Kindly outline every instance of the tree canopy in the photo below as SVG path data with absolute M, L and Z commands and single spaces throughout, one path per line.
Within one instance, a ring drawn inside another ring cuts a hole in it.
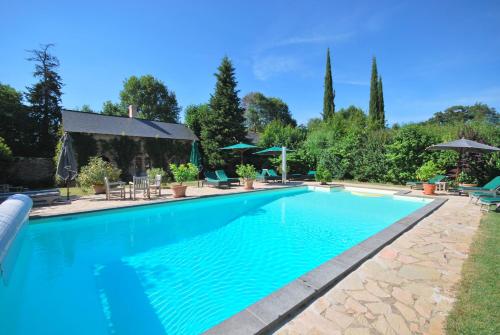
M 385 118 L 384 103 L 382 87 L 382 80 L 378 73 L 377 65 L 375 56 L 374 58 L 373 56 L 372 61 L 370 88 L 369 113 L 368 112 L 370 126 L 374 129 L 381 129 L 385 127 Z
M 495 124 L 500 124 L 500 114 L 493 108 L 485 104 L 479 103 L 470 106 L 458 105 L 452 106 L 448 108 L 443 111 L 435 113 L 427 122 L 432 123 L 441 124 L 441 125 L 459 122 L 461 123 L 468 122 L 474 120 L 483 120 L 490 123 Z
M 185 112 L 184 120 L 186 124 L 195 134 L 198 138 L 201 136 L 201 132 L 203 125 L 203 123 L 209 112 L 209 104 L 199 104 L 197 105 L 190 105 L 186 107 Z
M 288 106 L 283 100 L 273 97 L 267 97 L 263 94 L 259 92 L 251 92 L 244 97 L 242 105 L 245 111 L 246 126 L 247 126 L 249 130 L 256 132 L 263 131 L 264 127 L 274 121 L 278 121 L 284 124 L 288 124 L 296 126 L 296 122 L 293 118 Z
M 126 116 L 128 105 L 134 105 L 138 107 L 139 117 L 150 120 L 168 122 L 178 122 L 180 108 L 178 105 L 175 93 L 169 90 L 163 82 L 150 75 L 139 76 L 132 76 L 124 81 L 123 89 L 120 94 L 122 108 L 121 113 L 125 112 Z M 113 107 L 109 112 L 118 112 Z

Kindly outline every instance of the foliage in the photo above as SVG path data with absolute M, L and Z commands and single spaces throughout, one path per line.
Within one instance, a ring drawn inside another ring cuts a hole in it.
M 465 171 L 461 171 L 457 177 L 456 180 L 457 183 L 470 184 L 477 184 L 478 182 L 477 178 L 470 174 Z
M 150 159 L 153 166 L 160 167 L 167 171 L 170 163 L 175 162 L 182 162 L 187 160 L 189 156 L 191 148 L 191 144 L 190 141 L 173 140 L 169 139 L 155 138 L 144 138 L 144 148 Z
M 392 142 L 387 147 L 387 154 L 386 154 L 388 166 L 387 177 L 388 181 L 395 183 L 402 183 L 406 181 L 415 179 L 417 170 L 424 162 L 428 160 L 430 153 L 424 149 L 437 142 L 422 130 L 421 127 L 414 125 L 409 125 L 395 132 Z
M 77 178 L 77 181 L 80 186 L 84 188 L 89 188 L 95 185 L 104 185 L 104 177 L 108 177 L 109 181 L 117 181 L 121 173 L 120 169 L 116 168 L 110 163 L 105 161 L 99 157 L 91 157 L 87 165 L 83 166 Z
M 166 172 L 161 168 L 156 168 L 152 167 L 154 168 L 147 169 L 146 173 L 147 173 L 148 178 L 151 180 L 155 179 L 156 176 L 159 175 L 163 178 L 162 179 L 166 176 Z
M 333 85 L 331 69 L 330 56 L 330 52 L 328 47 L 327 51 L 326 68 L 324 84 L 324 91 L 323 110 L 322 117 L 323 115 L 323 120 L 327 120 L 332 117 L 335 112 L 335 106 L 334 102 L 335 94 L 335 90 L 333 89 Z
M 181 185 L 185 182 L 189 181 L 196 180 L 197 177 L 199 173 L 199 171 L 197 167 L 191 163 L 186 163 L 188 164 L 170 164 L 170 170 L 172 173 L 176 182 L 177 182 Z
M 184 119 L 186 124 L 194 133 L 198 138 L 201 136 L 201 131 L 204 120 L 207 116 L 209 112 L 209 104 L 200 104 L 198 105 L 189 105 L 185 110 L 185 114 Z
M 223 158 L 224 153 L 218 149 L 222 147 L 247 140 L 246 139 L 246 130 L 244 124 L 244 119 L 243 108 L 240 107 L 240 100 L 238 96 L 237 83 L 235 76 L 235 71 L 229 58 L 224 57 L 221 64 L 218 69 L 218 73 L 215 74 L 217 81 L 214 94 L 212 95 L 209 103 L 210 107 L 210 111 L 207 116 L 203 121 L 201 132 L 201 144 L 204 154 L 205 166 L 215 167 L 226 164 Z
M 263 94 L 258 92 L 251 92 L 244 97 L 242 103 L 245 113 L 246 124 L 249 130 L 255 132 L 259 132 L 270 123 L 274 121 L 279 121 L 286 125 L 290 124 L 291 125 L 296 126 L 296 122 L 293 118 L 287 104 L 278 98 L 272 97 L 267 97 Z
M 111 116 L 127 116 L 127 108 L 124 107 L 119 104 L 113 103 L 112 102 L 108 100 L 103 103 L 101 114 Z
M 76 157 L 78 168 L 80 168 L 85 165 L 89 162 L 90 157 L 97 155 L 97 142 L 91 134 L 79 133 L 70 133 L 73 140 L 73 147 Z
M 485 121 L 485 122 L 498 125 L 500 122 L 500 114 L 493 108 L 481 103 L 477 103 L 471 106 L 458 105 L 450 107 L 441 112 L 435 113 L 433 117 L 426 122 L 429 123 L 434 123 L 442 125 L 457 123 L 464 123 L 472 121 Z
M 291 125 L 286 125 L 278 121 L 273 121 L 265 127 L 263 131 L 260 136 L 258 145 L 263 148 L 274 146 L 284 146 L 288 148 L 295 149 L 305 140 L 306 136 L 306 129 L 299 127 L 295 127 Z
M 471 246 L 469 254 L 462 267 L 461 280 L 457 288 L 457 296 L 446 322 L 446 335 L 475 335 L 500 334 L 500 298 L 500 280 L 500 268 L 498 264 L 500 237 L 500 215 L 496 213 L 490 213 L 483 216 L 477 232 L 474 236 L 474 240 Z
M 180 108 L 178 105 L 175 93 L 173 91 L 169 91 L 165 84 L 151 75 L 145 75 L 140 77 L 132 76 L 124 81 L 124 86 L 120 94 L 122 109 L 126 109 L 128 105 L 134 105 L 138 107 L 139 117 L 150 120 L 168 122 L 177 122 L 179 116 Z
M 130 179 L 130 175 L 129 170 L 131 164 L 139 152 L 140 148 L 140 144 L 132 138 L 125 136 L 119 136 L 106 141 L 102 139 L 101 144 L 104 152 L 108 152 L 121 170 L 121 178 L 126 179 Z
M 5 175 L 8 167 L 12 159 L 12 152 L 9 146 L 7 145 L 2 137 L 0 137 L 0 171 L 3 171 L 2 175 L 0 175 L 0 181 L 4 181 L 2 180 L 6 177 Z
M 34 77 L 40 80 L 27 89 L 28 91 L 26 97 L 31 106 L 31 114 L 38 129 L 36 143 L 38 156 L 47 157 L 53 157 L 57 141 L 57 133 L 59 125 L 61 121 L 61 108 L 60 106 L 62 93 L 61 89 L 63 85 L 60 75 L 56 72 L 59 66 L 59 61 L 56 57 L 49 53 L 49 49 L 54 45 L 49 44 L 45 45 L 41 45 L 40 49 L 30 50 L 31 56 L 28 60 L 35 62 L 35 69 L 33 73 Z
M 386 147 L 390 140 L 388 132 L 381 130 L 379 131 L 365 131 L 365 135 L 362 141 L 358 145 L 357 149 L 355 149 L 354 160 L 352 175 L 354 179 L 365 182 L 369 181 L 376 182 L 385 182 L 386 180 L 387 167 L 388 165 L 386 157 Z
M 327 165 L 325 160 L 320 160 L 320 161 L 317 166 L 316 171 L 316 177 L 315 175 L 316 180 L 322 183 L 327 183 L 332 181 L 332 174 Z
M 418 180 L 425 182 L 437 175 L 441 175 L 445 173 L 445 170 L 439 167 L 434 161 L 431 160 L 426 162 L 416 171 L 416 176 Z
M 383 89 L 382 78 L 383 77 L 379 76 L 378 83 L 377 92 L 378 90 L 378 122 L 380 126 L 380 128 L 384 128 L 385 126 L 385 106 L 383 94 Z
M 35 121 L 30 115 L 30 111 L 28 107 L 24 106 L 22 102 L 23 94 L 10 86 L 6 85 L 0 83 L 0 135 L 11 149 L 14 156 L 35 156 L 38 152 L 35 146 L 35 133 L 36 126 Z
M 250 164 L 244 164 L 242 165 L 238 165 L 236 169 L 236 172 L 239 177 L 244 179 L 247 180 L 252 180 L 256 179 L 257 175 L 257 172 L 254 166 Z

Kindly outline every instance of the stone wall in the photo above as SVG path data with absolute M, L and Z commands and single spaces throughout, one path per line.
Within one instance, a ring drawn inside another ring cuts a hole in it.
M 23 186 L 31 188 L 42 187 L 52 187 L 54 184 L 55 166 L 53 160 L 50 158 L 28 157 L 14 157 L 13 161 L 10 166 L 8 173 L 7 183 L 16 186 Z

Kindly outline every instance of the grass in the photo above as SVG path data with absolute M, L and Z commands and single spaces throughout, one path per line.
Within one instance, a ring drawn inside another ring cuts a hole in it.
M 87 190 L 77 187 L 71 187 L 69 188 L 70 194 L 70 196 L 84 196 L 93 194 L 93 191 L 91 190 Z M 58 189 L 60 190 L 61 196 L 66 196 L 67 189 L 64 187 L 62 187 Z
M 448 335 L 464 335 L 500 334 L 500 213 L 489 213 L 482 218 L 481 223 L 472 245 L 469 257 L 464 264 L 462 271 L 462 279 L 459 285 L 457 300 L 447 320 L 446 330 Z

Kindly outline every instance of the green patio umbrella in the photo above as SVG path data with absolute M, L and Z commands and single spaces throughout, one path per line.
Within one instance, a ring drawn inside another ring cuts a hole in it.
M 243 164 L 243 156 L 244 152 L 250 149 L 256 148 L 257 146 L 239 142 L 241 143 L 239 143 L 221 148 L 220 150 L 230 150 L 241 153 L 240 154 L 241 160 L 241 164 Z
M 193 141 L 191 150 L 189 162 L 196 166 L 200 171 L 202 166 L 201 161 L 201 155 L 199 149 L 198 141 Z

